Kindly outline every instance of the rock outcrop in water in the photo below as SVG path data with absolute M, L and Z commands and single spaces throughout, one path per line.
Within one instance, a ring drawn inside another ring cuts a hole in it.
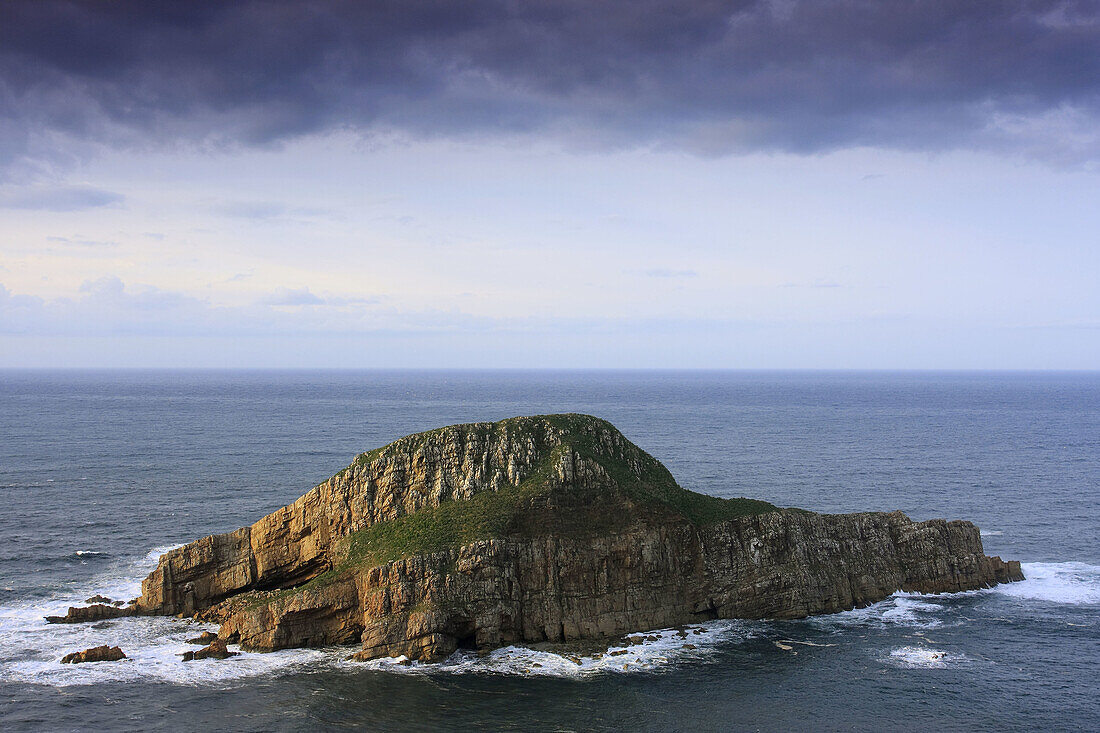
M 193 661 L 205 659 L 217 659 L 222 660 L 238 655 L 238 653 L 229 651 L 225 641 L 215 636 L 208 645 L 198 650 L 184 652 L 182 656 L 183 661 Z
M 913 522 L 900 512 L 827 515 L 779 508 L 753 499 L 722 500 L 681 489 L 665 468 L 604 421 L 584 415 L 555 415 L 455 426 L 410 436 L 359 456 L 350 466 L 293 502 L 243 529 L 206 537 L 165 554 L 144 584 L 135 608 L 139 613 L 184 615 L 221 623 L 220 638 L 255 650 L 360 643 L 359 659 L 401 655 L 422 660 L 442 659 L 461 647 L 483 649 L 514 643 L 592 638 L 721 618 L 797 618 L 869 605 L 898 590 L 932 593 L 961 591 L 1022 579 L 1019 564 L 985 556 L 977 527 L 964 521 Z
M 134 615 L 134 610 L 101 604 L 96 604 L 85 607 L 69 607 L 65 616 L 45 616 L 47 623 L 60 624 L 71 624 L 98 621 L 111 619 Z
M 78 652 L 73 652 L 64 656 L 61 660 L 62 664 L 110 661 L 116 661 L 127 658 L 125 654 L 119 646 L 111 647 L 107 645 L 103 645 Z

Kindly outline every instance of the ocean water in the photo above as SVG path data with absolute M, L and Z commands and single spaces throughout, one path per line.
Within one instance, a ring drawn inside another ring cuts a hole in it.
M 881 729 L 1097 730 L 1100 717 L 1100 374 L 670 372 L 2 372 L 0 389 L 0 730 L 437 730 L 822 730 Z M 412 432 L 454 423 L 569 410 L 604 416 L 668 466 L 685 487 L 721 496 L 748 496 L 824 512 L 901 509 L 914 518 L 966 518 L 980 525 L 987 553 L 1024 561 L 1025 583 L 942 597 L 898 594 L 868 608 L 798 622 L 719 621 L 677 630 L 660 630 L 643 645 L 558 650 L 507 648 L 480 659 L 459 654 L 441 665 L 347 662 L 348 648 L 246 654 L 224 661 L 180 662 L 186 639 L 207 627 L 173 618 L 122 619 L 94 625 L 47 626 L 41 618 L 97 593 L 128 600 L 163 550 L 210 533 L 235 529 L 296 498 L 361 452 Z M 60 665 L 62 654 L 102 643 L 119 644 L 131 658 L 117 663 Z

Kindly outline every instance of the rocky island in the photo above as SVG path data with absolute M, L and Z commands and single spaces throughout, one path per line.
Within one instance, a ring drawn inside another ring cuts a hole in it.
M 967 521 L 912 521 L 900 512 L 824 515 L 748 499 L 722 499 L 682 489 L 662 464 L 629 441 L 607 421 L 569 413 L 447 427 L 409 436 L 358 456 L 353 463 L 291 504 L 242 529 L 203 538 L 165 554 L 145 581 L 130 613 L 178 615 L 220 623 L 219 639 L 253 650 L 358 643 L 357 659 L 404 655 L 412 660 L 440 660 L 460 648 L 485 650 L 507 644 L 588 639 L 722 618 L 797 618 L 869 605 L 899 590 L 932 593 L 962 591 L 1022 579 L 1019 563 L 985 556 L 977 527 Z

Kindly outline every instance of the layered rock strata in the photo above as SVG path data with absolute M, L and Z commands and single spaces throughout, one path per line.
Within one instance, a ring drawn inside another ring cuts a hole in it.
M 898 590 L 932 593 L 962 591 L 1022 579 L 1019 564 L 985 556 L 977 527 L 967 521 L 911 521 L 900 512 L 823 515 L 747 499 L 718 499 L 681 489 L 665 468 L 603 420 L 581 415 L 554 415 L 449 427 L 408 437 L 358 457 L 347 469 L 249 527 L 204 538 L 165 554 L 143 585 L 136 612 L 185 615 L 222 624 L 218 637 L 254 650 L 359 643 L 358 659 L 403 655 L 412 659 L 437 660 L 463 647 L 485 649 L 512 643 L 586 639 L 720 618 L 797 618 L 872 604 Z
M 69 607 L 65 616 L 45 616 L 47 623 L 58 624 L 71 624 L 98 621 L 134 615 L 134 610 L 101 604 L 95 604 L 84 607 Z

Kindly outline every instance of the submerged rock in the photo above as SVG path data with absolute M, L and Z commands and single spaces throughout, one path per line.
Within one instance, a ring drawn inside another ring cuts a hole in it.
M 119 646 L 111 647 L 107 645 L 103 645 L 78 652 L 74 652 L 66 655 L 61 659 L 61 663 L 77 663 L 111 661 L 115 661 L 127 658 Z
M 212 632 L 203 632 L 197 637 L 187 640 L 187 643 L 191 644 L 208 645 L 218 639 L 218 635 Z
M 134 615 L 135 611 L 131 609 L 125 609 L 103 604 L 96 604 L 85 607 L 70 607 L 65 616 L 45 616 L 47 622 L 57 624 L 67 624 L 91 622 Z
M 96 594 L 85 600 L 85 603 L 92 604 L 114 604 L 115 602 L 111 599 L 105 596 L 98 594 Z
M 912 521 L 901 512 L 828 515 L 777 507 L 752 499 L 721 499 L 681 489 L 664 466 L 629 441 L 608 422 L 584 415 L 552 415 L 449 427 L 407 437 L 356 458 L 351 465 L 289 505 L 245 528 L 204 538 L 166 553 L 145 582 L 135 608 L 142 613 L 185 615 L 222 624 L 218 635 L 255 651 L 360 642 L 359 659 L 393 656 L 435 661 L 461 648 L 484 650 L 509 644 L 598 638 L 719 618 L 797 618 L 869 605 L 899 590 L 933 593 L 961 591 L 1022 579 L 1019 564 L 984 555 L 978 529 L 970 522 Z

